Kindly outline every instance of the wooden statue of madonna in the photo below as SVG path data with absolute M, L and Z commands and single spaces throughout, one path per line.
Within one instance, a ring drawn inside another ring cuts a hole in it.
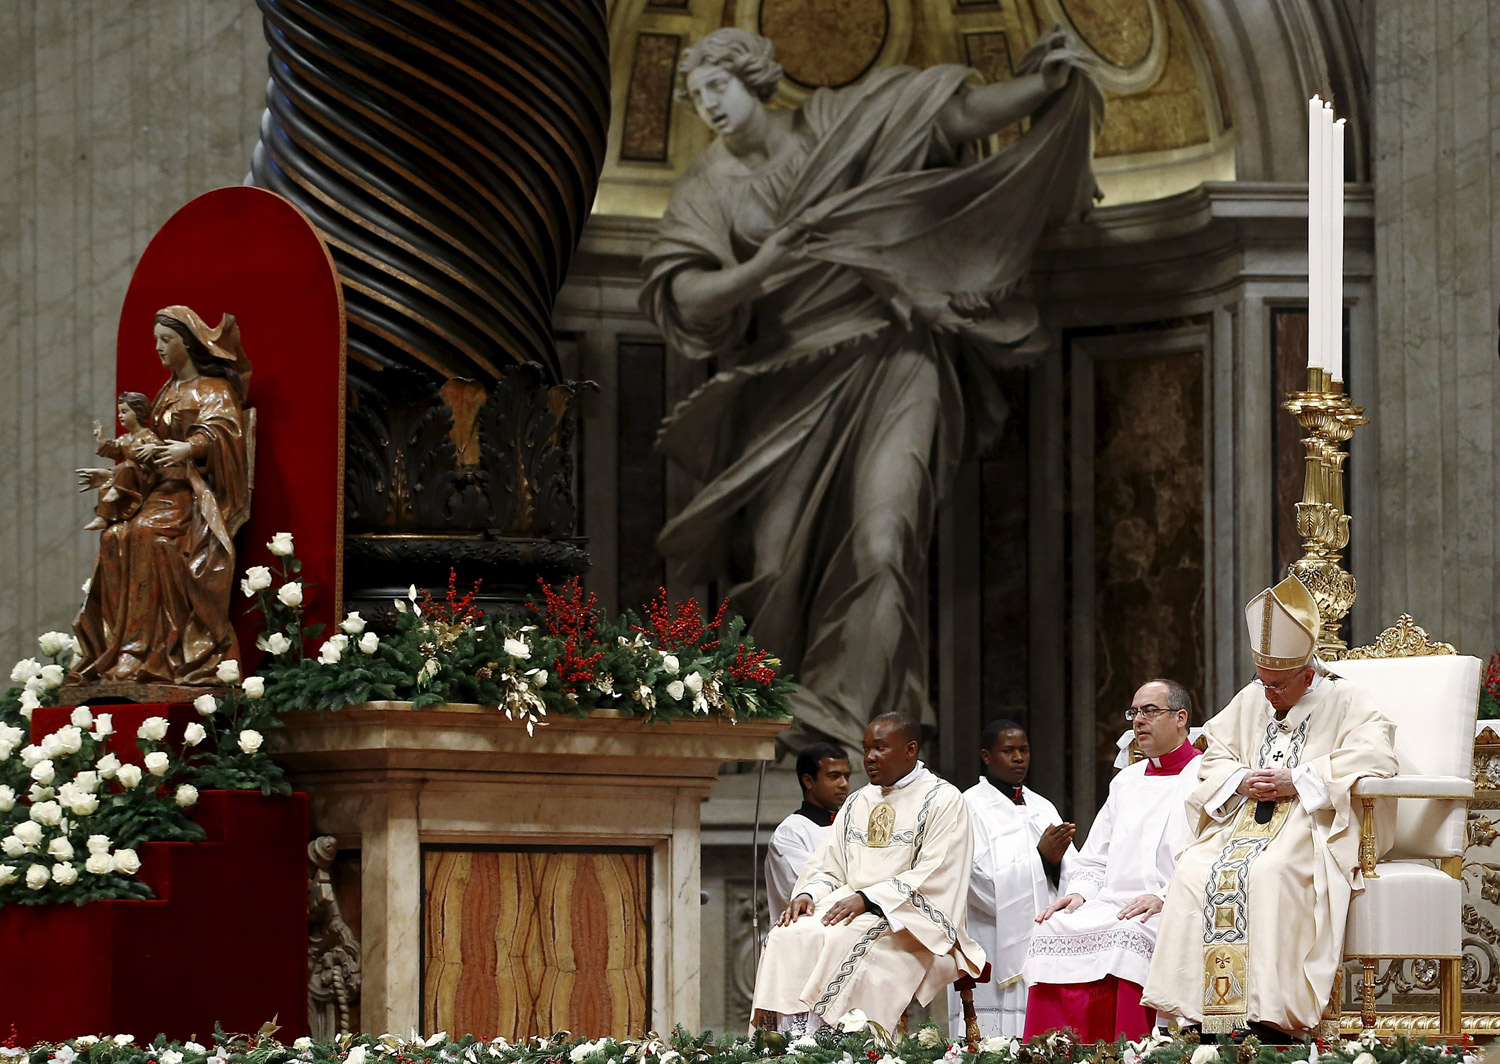
M 89 529 L 101 529 L 99 550 L 84 604 L 73 625 L 81 658 L 68 678 L 70 683 L 214 685 L 219 662 L 240 657 L 229 613 L 235 566 L 234 536 L 248 517 L 251 497 L 254 414 L 245 404 L 251 371 L 234 318 L 228 314 L 212 329 L 188 306 L 170 306 L 154 316 L 155 348 L 170 377 L 150 402 L 141 393 L 123 392 L 117 408 L 124 433 L 110 440 L 96 421 L 94 429 L 100 456 L 116 459 L 116 467 L 77 470 L 81 491 L 97 490 L 99 498 Z
M 676 184 L 656 237 L 645 256 L 641 304 L 672 350 L 690 359 L 715 359 L 719 372 L 675 410 L 662 426 L 659 448 L 704 486 L 658 537 L 661 548 L 685 582 L 717 582 L 748 616 L 758 644 L 774 648 L 800 683 L 791 705 L 802 724 L 858 749 L 866 722 L 883 711 L 931 719 L 927 701 L 927 554 L 936 512 L 962 457 L 994 441 L 1006 410 L 994 375 L 997 364 L 1024 358 L 1038 313 L 1017 291 L 1042 231 L 1088 209 L 1096 190 L 1091 169 L 1092 136 L 1103 102 L 1081 56 L 1060 30 L 1043 35 L 1012 81 L 976 86 L 974 71 L 958 66 L 878 69 L 850 88 L 816 90 L 798 109 L 767 109 L 783 74 L 770 40 L 733 28 L 712 32 L 684 53 L 681 91 L 718 138 Z M 1030 124 L 1015 144 L 986 157 L 972 149 L 992 134 L 1025 118 Z

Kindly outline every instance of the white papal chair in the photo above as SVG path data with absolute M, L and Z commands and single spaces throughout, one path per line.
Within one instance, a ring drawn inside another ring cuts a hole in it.
M 1481 669 L 1479 658 L 1458 655 L 1449 644 L 1434 643 L 1406 614 L 1372 646 L 1351 651 L 1347 659 L 1329 663 L 1330 671 L 1366 688 L 1396 727 L 1397 776 L 1359 781 L 1354 789 L 1361 818 L 1360 858 L 1365 890 L 1351 901 L 1344 948 L 1345 957 L 1362 961 L 1361 1023 L 1367 1030 L 1375 1025 L 1376 963 L 1382 959 L 1433 959 L 1439 963 L 1439 1033 L 1454 1036 L 1461 1034 L 1462 989 L 1461 960 L 1462 860 L 1466 843 L 1467 807 L 1474 790 L 1470 776 Z M 1398 800 L 1392 843 L 1382 856 L 1377 848 L 1375 806 L 1378 799 Z

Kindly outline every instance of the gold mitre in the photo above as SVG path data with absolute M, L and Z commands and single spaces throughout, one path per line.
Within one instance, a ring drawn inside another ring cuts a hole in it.
M 1246 608 L 1246 621 L 1253 659 L 1256 665 L 1272 670 L 1287 670 L 1306 666 L 1313 656 L 1320 628 L 1320 615 L 1316 600 L 1303 583 L 1294 576 L 1290 575 L 1275 587 L 1266 589 L 1251 599 Z

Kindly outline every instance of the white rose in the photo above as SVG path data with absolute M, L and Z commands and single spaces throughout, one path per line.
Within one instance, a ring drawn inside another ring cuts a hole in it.
M 242 582 L 242 588 L 247 596 L 270 587 L 273 581 L 273 577 L 269 568 L 265 566 L 253 566 L 248 568 Z
M 50 840 L 46 851 L 48 855 L 58 860 L 71 860 L 74 855 L 74 849 L 70 841 L 65 837 L 60 836 Z
M 341 623 L 340 628 L 346 633 L 352 635 L 357 635 L 365 631 L 366 623 L 358 611 L 351 611 Z
M 38 695 L 43 691 L 47 689 L 47 685 L 40 674 L 25 680 L 24 687 L 26 691 Z
M 343 651 L 343 647 L 331 638 L 323 644 L 319 651 L 318 660 L 321 664 L 329 665 L 338 663 L 341 659 Z
M 362 1045 L 356 1045 L 350 1049 L 345 1059 L 345 1064 L 366 1064 L 367 1048 Z
M 77 880 L 78 874 L 74 864 L 67 862 L 59 862 L 54 865 L 51 871 L 53 880 L 60 885 L 65 886 L 70 885 Z
M 71 634 L 55 631 L 45 633 L 37 639 L 43 655 L 56 658 L 72 650 L 74 646 L 74 641 Z
M 7 785 L 0 785 L 0 813 L 9 812 L 14 808 L 15 800 L 15 792 L 13 788 Z
M 669 675 L 676 675 L 680 666 L 679 659 L 674 655 L 668 654 L 663 656 L 662 663 L 664 671 Z
M 206 729 L 199 722 L 192 722 L 185 727 L 183 738 L 187 746 L 195 746 L 202 742 L 206 737 Z
M 942 1044 L 943 1040 L 942 1036 L 935 1027 L 925 1026 L 919 1029 L 916 1039 L 919 1044 L 927 1048 L 934 1048 Z
M 50 827 L 56 827 L 62 821 L 62 808 L 56 801 L 49 800 L 33 803 L 30 809 L 30 819 L 37 824 Z M 19 824 L 16 830 L 19 834 Z
M 96 769 L 102 779 L 114 779 L 121 766 L 120 760 L 114 753 L 110 752 L 101 757 L 96 764 Z
M 238 746 L 243 753 L 254 754 L 260 749 L 264 738 L 257 730 L 247 729 L 240 732 L 238 739 Z
M 197 788 L 190 784 L 180 784 L 175 793 L 174 799 L 178 807 L 189 808 L 197 802 L 199 795 Z
M 33 780 L 45 786 L 52 785 L 56 775 L 53 763 L 50 759 L 45 759 L 36 763 L 31 769 L 30 775 Z
M 247 698 L 253 700 L 263 697 L 265 689 L 265 679 L 260 676 L 251 676 L 245 678 L 242 683 L 242 688 Z
M 216 676 L 224 684 L 234 684 L 239 682 L 241 678 L 241 673 L 239 662 L 235 659 L 224 659 L 219 664 L 216 670 Z
M 681 700 L 685 692 L 685 686 L 682 681 L 674 680 L 669 683 L 666 689 L 669 696 L 675 700 Z
M 1219 1045 L 1215 1043 L 1204 1044 L 1195 1049 L 1190 1059 L 1190 1064 L 1206 1064 L 1218 1060 L 1220 1052 Z
M 508 636 L 504 641 L 503 646 L 505 652 L 512 657 L 523 660 L 529 659 L 531 650 L 527 642 Z
M 28 819 L 13 826 L 13 837 L 17 838 L 25 847 L 34 847 L 40 844 L 42 837 L 41 825 Z
M 549 672 L 544 669 L 533 670 L 531 677 L 531 681 L 536 687 L 540 688 L 545 687 L 549 679 Z
M 30 799 L 33 804 L 51 799 L 55 796 L 56 792 L 52 787 L 44 786 L 38 783 L 32 783 L 28 791 Z
M 1375 1064 L 1375 1058 L 1368 1052 L 1362 1052 L 1354 1058 L 1353 1064 Z M 1197 1063 L 1202 1064 L 1202 1062 Z
M 13 883 L 17 880 L 18 876 L 17 870 L 14 866 L 6 864 L 0 864 L 0 886 L 9 885 Z
M 277 592 L 277 598 L 284 605 L 290 607 L 299 607 L 303 601 L 303 592 L 302 583 L 293 581 L 283 585 Z
M 33 711 L 41 706 L 40 700 L 36 692 L 28 689 L 21 692 L 19 708 L 21 714 L 26 720 L 31 720 Z
M 698 672 L 690 672 L 683 679 L 687 689 L 691 691 L 695 694 L 701 693 L 703 686 L 703 678 Z
M 93 714 L 87 706 L 79 705 L 72 710 L 69 720 L 70 724 L 81 729 L 86 729 L 91 727 L 93 723 Z
M 28 680 L 40 676 L 41 670 L 41 664 L 35 660 L 27 658 L 17 662 L 11 672 L 10 677 L 13 682 L 24 684 Z
M 74 778 L 73 783 L 77 790 L 83 793 L 92 794 L 97 791 L 99 784 L 99 776 L 96 770 L 85 770 L 77 773 Z
M 45 759 L 53 759 L 58 757 L 64 752 L 56 732 L 43 737 L 40 746 Z
M 46 689 L 53 689 L 61 686 L 66 674 L 63 666 L 56 664 L 43 665 L 39 678 Z
M 152 776 L 164 776 L 169 766 L 169 757 L 167 753 L 162 751 L 158 751 L 145 754 L 144 759 L 145 767 Z
M 304 1050 L 312 1048 L 313 1043 L 311 1037 L 303 1036 L 294 1040 L 292 1047 L 298 1050 Z
M 132 789 L 140 783 L 143 774 L 141 768 L 133 764 L 124 764 L 117 770 L 116 777 L 125 789 Z
M 17 836 L 13 834 L 0 839 L 0 851 L 6 856 L 12 858 L 19 858 L 25 854 L 27 848 L 24 842 Z
M 261 649 L 265 650 L 274 655 L 281 655 L 291 648 L 291 641 L 285 634 L 278 632 L 267 636 L 260 637 L 257 641 L 257 646 Z
M 39 890 L 47 884 L 51 877 L 49 870 L 42 864 L 32 864 L 27 870 L 25 879 L 28 889 Z
M 194 700 L 193 705 L 196 711 L 202 716 L 211 716 L 217 709 L 217 701 L 212 694 L 204 694 Z
M 112 856 L 107 852 L 97 852 L 90 854 L 85 863 L 85 871 L 96 876 L 110 874 L 114 869 Z
M 361 637 L 359 641 L 358 646 L 361 652 L 367 655 L 373 655 L 377 650 L 379 643 L 379 639 L 375 632 L 365 632 Z
M 76 794 L 66 803 L 70 812 L 81 817 L 93 815 L 99 809 L 99 799 L 95 794 L 81 792 Z
M 266 545 L 272 554 L 279 557 L 283 557 L 291 555 L 294 549 L 293 542 L 293 535 L 289 532 L 277 532 Z
M 29 744 L 21 749 L 21 759 L 24 766 L 30 769 L 48 757 L 41 747 L 34 744 Z
M 137 737 L 153 741 L 161 741 L 166 737 L 168 729 L 168 722 L 166 718 L 159 716 L 147 717 L 138 729 Z
M 89 836 L 86 842 L 87 851 L 91 854 L 106 853 L 109 851 L 112 844 L 112 840 L 108 835 L 102 834 L 94 834 Z
M 112 713 L 100 713 L 95 715 L 92 734 L 96 740 L 102 741 L 114 733 Z
M 170 1050 L 163 1050 L 156 1056 L 160 1064 L 181 1064 L 185 1056 L 180 1052 Z
M 141 863 L 135 850 L 127 848 L 118 850 L 113 854 L 113 863 L 115 871 L 132 876 L 139 870 Z
M 82 732 L 77 726 L 67 725 L 53 733 L 56 747 L 61 753 L 70 755 L 79 752 L 82 746 L 83 738 Z

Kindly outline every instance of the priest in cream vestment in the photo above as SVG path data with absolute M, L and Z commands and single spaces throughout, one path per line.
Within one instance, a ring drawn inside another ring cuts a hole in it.
M 1395 774 L 1394 728 L 1361 687 L 1325 673 L 1313 655 L 1320 624 L 1315 599 L 1294 576 L 1252 599 L 1245 613 L 1257 677 L 1204 727 L 1209 746 L 1201 762 L 1200 782 L 1188 799 L 1188 817 L 1198 836 L 1182 853 L 1170 886 L 1144 996 L 1146 1003 L 1217 1034 L 1247 1027 L 1263 1035 L 1303 1034 L 1319 1022 L 1339 966 L 1350 897 L 1361 888 L 1358 857 L 1359 827 L 1350 790 L 1359 778 Z
M 979 975 L 985 956 L 966 931 L 966 912 L 972 852 L 969 812 L 957 788 L 928 771 L 917 758 L 919 727 L 909 716 L 892 713 L 876 717 L 864 731 L 864 768 L 871 783 L 848 799 L 838 813 L 829 836 L 796 881 L 791 902 L 769 934 L 757 973 L 752 1008 L 756 1024 L 809 1031 L 856 1009 L 891 1032 L 913 996 L 924 1005 L 961 974 Z

